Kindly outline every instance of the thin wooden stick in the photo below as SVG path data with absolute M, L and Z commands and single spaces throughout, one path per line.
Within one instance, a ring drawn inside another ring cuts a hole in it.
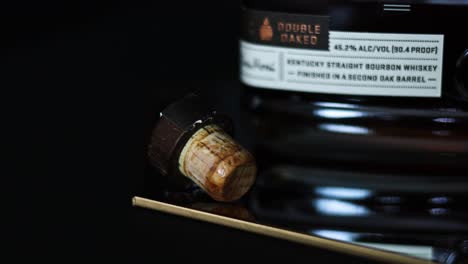
M 226 217 L 212 214 L 187 208 L 152 200 L 136 196 L 132 200 L 133 206 L 156 210 L 167 213 L 212 223 L 263 235 L 285 240 L 342 253 L 366 258 L 388 263 L 417 264 L 422 264 L 435 263 L 428 260 L 424 260 L 387 251 L 380 250 L 338 241 L 285 230 Z

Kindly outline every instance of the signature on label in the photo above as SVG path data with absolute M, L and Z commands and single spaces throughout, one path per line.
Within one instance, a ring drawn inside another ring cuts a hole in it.
M 249 61 L 244 58 L 243 58 L 242 62 L 242 66 L 247 68 L 250 69 L 254 69 L 262 71 L 275 72 L 276 70 L 273 63 L 268 64 L 268 63 L 261 62 L 259 58 L 253 58 L 253 60 L 251 61 Z

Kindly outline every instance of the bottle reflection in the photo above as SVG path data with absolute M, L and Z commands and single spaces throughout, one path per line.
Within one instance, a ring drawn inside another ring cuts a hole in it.
M 462 180 L 454 184 L 442 186 L 449 181 L 446 177 L 438 179 L 428 178 L 413 180 L 402 175 L 375 175 L 371 173 L 330 170 L 288 165 L 289 166 L 277 166 L 261 174 L 248 202 L 258 221 L 322 237 L 395 252 L 442 263 L 466 263 L 468 250 L 463 251 L 463 243 L 468 236 L 468 209 L 464 201 L 468 200 L 467 183 Z
M 214 214 L 233 218 L 245 221 L 252 222 L 256 222 L 255 219 L 248 209 L 243 205 L 239 203 L 227 203 L 212 202 L 208 203 L 194 203 L 187 206 L 190 208 Z
M 259 176 L 257 185 L 252 194 L 249 202 L 255 214 L 260 220 L 262 215 L 272 220 L 286 223 L 287 218 L 289 225 L 324 225 L 333 224 L 339 226 L 350 226 L 372 230 L 388 229 L 403 230 L 416 230 L 427 231 L 446 230 L 468 231 L 468 209 L 464 201 L 468 199 L 467 184 L 461 178 L 451 179 L 446 177 L 438 178 L 408 178 L 403 175 L 375 175 L 371 173 L 359 172 L 349 172 L 337 170 L 328 170 L 296 166 L 277 166 Z
M 334 133 L 350 134 L 355 135 L 368 135 L 373 134 L 373 131 L 365 127 L 352 125 L 335 124 L 331 123 L 323 123 L 318 126 L 318 130 Z
M 352 188 L 346 187 L 334 187 L 326 186 L 328 187 L 319 186 L 315 188 L 315 193 L 323 197 L 340 199 L 353 200 L 360 200 L 368 198 L 372 196 L 373 192 L 367 189 Z
M 173 204 L 209 213 L 233 218 L 245 221 L 255 222 L 255 219 L 245 205 L 240 201 L 227 203 L 225 202 L 218 202 L 209 197 L 202 189 L 195 185 L 191 185 L 191 186 L 181 191 L 182 190 L 175 191 L 167 188 L 164 192 L 164 201 Z
M 333 199 L 326 199 L 320 198 L 318 199 L 314 199 L 311 204 L 313 209 L 319 213 L 323 215 L 342 216 L 367 216 L 372 213 L 367 207 L 350 202 Z

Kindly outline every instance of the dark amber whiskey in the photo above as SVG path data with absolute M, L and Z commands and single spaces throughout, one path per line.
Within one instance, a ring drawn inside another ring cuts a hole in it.
M 243 101 L 256 131 L 256 155 L 261 167 L 266 170 L 282 164 L 384 173 L 401 173 L 417 177 L 468 177 L 468 86 L 467 79 L 468 43 L 464 19 L 468 14 L 468 1 L 401 1 L 397 3 L 377 1 L 289 1 L 244 0 L 243 7 L 241 46 L 241 79 L 245 89 Z M 266 18 L 272 29 L 272 38 L 267 41 L 256 36 Z M 315 45 L 300 43 L 305 35 L 317 38 Z M 286 28 L 296 43 L 283 43 Z

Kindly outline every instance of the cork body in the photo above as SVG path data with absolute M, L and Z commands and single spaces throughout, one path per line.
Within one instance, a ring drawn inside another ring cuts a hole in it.
M 238 199 L 247 192 L 254 182 L 257 169 L 254 158 L 250 153 L 237 143 L 217 125 L 208 125 L 201 128 L 191 136 L 183 148 L 179 157 L 179 169 L 181 173 L 192 180 L 209 194 L 214 199 L 218 201 L 232 201 Z

